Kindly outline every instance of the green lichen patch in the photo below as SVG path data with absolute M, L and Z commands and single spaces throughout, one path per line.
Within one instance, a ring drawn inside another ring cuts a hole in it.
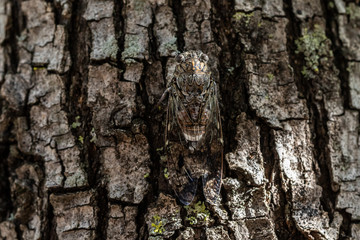
M 122 60 L 124 60 L 130 58 L 130 59 L 139 58 L 144 50 L 144 46 L 142 46 L 142 40 L 141 40 L 139 35 L 137 35 L 127 34 L 125 37 L 125 43 L 124 50 L 122 53 Z M 133 60 L 131 63 L 136 61 Z
M 34 72 L 35 71 L 47 69 L 44 67 L 33 67 Z
M 165 164 L 167 161 L 167 156 L 165 155 L 161 155 L 160 158 L 160 162 L 161 164 Z
M 239 21 L 243 20 L 247 26 L 249 24 L 251 19 L 254 15 L 254 12 L 248 13 L 240 12 L 236 12 L 238 13 L 235 13 L 232 17 L 234 20 Z
M 66 186 L 64 187 L 73 187 L 77 186 L 78 187 L 83 186 L 87 184 L 87 180 L 86 176 L 81 168 L 79 168 L 76 172 L 68 176 L 67 177 L 64 185 Z
M 117 60 L 116 59 L 118 51 L 119 50 L 117 41 L 114 36 L 112 36 L 104 43 L 103 48 L 104 51 L 106 56 L 111 56 L 109 57 L 113 60 Z
M 76 115 L 75 120 L 71 125 L 71 128 L 76 129 L 76 128 L 81 126 L 80 117 L 81 116 L 77 116 Z
M 156 216 L 153 216 L 151 225 L 151 229 L 150 230 L 152 234 L 161 234 L 165 231 L 164 226 L 164 225 L 163 221 L 159 215 L 154 215 Z
M 166 167 L 164 170 L 164 176 L 167 180 L 169 177 L 168 169 Z
M 295 41 L 297 48 L 296 53 L 298 54 L 302 53 L 304 57 L 305 62 L 305 66 L 303 66 L 302 73 L 306 79 L 314 79 L 319 73 L 322 61 L 327 61 L 329 57 L 333 57 L 333 54 L 330 48 L 331 46 L 331 41 L 327 38 L 323 29 L 319 25 L 315 25 L 313 31 L 308 31 L 308 29 L 304 29 L 304 35 Z
M 177 38 L 175 37 L 171 37 L 165 40 L 165 41 L 161 43 L 158 50 L 160 54 L 169 54 L 175 51 L 177 51 Z
M 133 1 L 133 4 L 132 2 L 135 11 L 146 11 L 144 10 L 148 7 L 146 3 L 146 0 L 136 0 L 138 1 Z
M 187 214 L 186 221 L 188 221 L 190 225 L 195 225 L 205 223 L 205 224 L 208 222 L 210 214 L 209 210 L 206 207 L 204 202 L 198 201 L 197 203 L 187 206 L 183 207 L 187 210 Z
M 172 197 L 160 193 L 160 194 L 156 202 L 152 204 L 148 209 L 148 213 L 145 215 L 145 219 L 148 229 L 149 235 L 155 237 L 161 237 L 165 239 L 169 238 L 174 234 L 176 230 L 180 229 L 182 226 L 182 220 L 180 214 L 180 206 L 176 204 L 176 199 Z
M 272 73 L 268 73 L 267 76 L 267 78 L 270 80 L 268 81 L 272 81 L 274 79 L 274 75 Z
M 94 128 L 93 127 L 90 133 L 91 137 L 90 142 L 92 143 L 96 143 L 97 139 L 97 136 Z
M 358 6 L 354 3 L 349 3 L 349 4 L 346 8 L 346 12 L 349 16 L 351 21 L 352 20 L 355 20 L 360 19 L 360 6 Z

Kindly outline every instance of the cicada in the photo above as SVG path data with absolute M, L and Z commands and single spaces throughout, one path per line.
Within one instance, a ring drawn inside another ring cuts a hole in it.
M 165 136 L 165 148 L 167 156 L 169 178 L 169 182 L 179 199 L 185 205 L 189 205 L 196 194 L 199 179 L 202 179 L 202 183 L 204 195 L 207 201 L 212 204 L 216 204 L 220 193 L 223 163 L 223 141 L 217 85 L 211 76 L 211 72 L 208 66 L 208 56 L 200 51 L 188 51 L 180 54 L 176 57 L 177 63 L 173 76 L 166 91 L 169 95 L 168 101 Z

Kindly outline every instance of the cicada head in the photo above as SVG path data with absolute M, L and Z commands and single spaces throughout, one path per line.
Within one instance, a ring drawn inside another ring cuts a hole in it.
M 192 96 L 198 95 L 204 93 L 208 88 L 210 84 L 210 77 L 211 73 L 208 68 L 207 62 L 209 58 L 208 56 L 200 51 L 189 51 L 178 55 L 176 58 L 178 65 L 175 70 L 174 75 L 174 81 L 176 81 L 176 85 L 185 96 L 191 95 Z

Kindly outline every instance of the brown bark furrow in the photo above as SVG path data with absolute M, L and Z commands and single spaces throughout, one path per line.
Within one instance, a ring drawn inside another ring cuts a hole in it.
M 17 40 L 18 51 L 21 56 L 16 74 L 8 75 L 1 91 L 3 96 L 10 103 L 9 107 L 18 111 L 22 110 L 21 114 L 29 118 L 19 117 L 15 120 L 16 124 L 14 129 L 17 133 L 17 146 L 22 153 L 40 157 L 41 161 L 28 164 L 24 161 L 14 165 L 14 171 L 19 173 L 14 177 L 11 189 L 13 201 L 17 202 L 14 206 L 16 210 L 15 219 L 19 223 L 18 237 L 38 239 L 47 234 L 42 231 L 46 228 L 48 220 L 46 212 L 47 206 L 47 192 L 49 188 L 58 187 L 71 187 L 82 185 L 86 177 L 79 165 L 79 152 L 75 146 L 74 138 L 71 134 L 66 112 L 62 110 L 61 104 L 65 102 L 64 93 L 64 79 L 58 75 L 67 71 L 70 64 L 70 60 L 66 45 L 67 36 L 64 26 L 55 25 L 55 18 L 52 5 L 43 1 L 20 2 L 18 17 L 23 15 L 26 20 L 26 26 L 21 31 L 21 35 Z M 20 182 L 35 181 L 24 194 L 19 194 L 21 184 L 14 184 L 21 179 Z M 9 156 L 8 161 L 17 156 L 17 150 Z M 15 20 L 21 23 L 22 16 Z M 34 172 L 27 176 L 26 172 Z
M 360 169 L 359 160 L 359 153 L 360 147 L 358 141 L 359 134 L 358 132 L 360 103 L 359 105 L 360 75 L 360 66 L 358 62 L 360 59 L 358 48 L 360 41 L 359 35 L 355 33 L 360 31 L 360 7 L 354 3 L 339 0 L 335 2 L 335 6 L 327 6 L 332 12 L 336 11 L 339 15 L 335 18 L 328 17 L 328 21 L 332 25 L 333 42 L 338 50 L 337 52 L 340 56 L 343 62 L 337 62 L 340 68 L 342 84 L 346 109 L 344 114 L 328 121 L 327 124 L 329 131 L 330 170 L 332 186 L 338 193 L 336 198 L 335 207 L 339 209 L 344 209 L 347 213 L 343 226 L 343 236 L 351 237 L 354 239 L 360 238 L 358 229 L 360 224 L 351 222 L 359 220 L 359 206 L 358 208 L 359 197 L 356 192 L 359 192 L 359 173 Z
M 255 110 L 256 118 L 264 118 L 267 125 L 276 128 L 282 128 L 285 120 L 290 119 L 306 119 L 308 115 L 305 101 L 297 96 L 299 95 L 294 79 L 293 70 L 289 63 L 287 49 L 286 27 L 288 23 L 282 8 L 282 3 L 273 5 L 268 1 L 262 4 L 260 2 L 247 1 L 243 2 L 236 2 L 235 7 L 237 11 L 232 17 L 235 32 L 237 32 L 243 45 L 244 57 L 244 71 L 247 77 L 246 81 L 250 108 Z M 276 239 L 281 236 L 285 236 L 289 234 L 282 223 L 276 222 L 278 236 L 275 235 L 275 225 L 274 220 L 281 221 L 281 217 L 271 215 L 266 213 L 270 210 L 270 204 L 267 199 L 271 199 L 272 210 L 284 208 L 283 200 L 281 196 L 281 186 L 271 182 L 271 190 L 259 188 L 258 194 L 255 198 L 245 191 L 243 196 L 238 199 L 249 197 L 256 200 L 257 204 L 264 207 L 263 219 L 254 219 L 252 224 L 246 219 L 251 216 L 246 216 L 245 221 L 250 233 L 250 238 L 256 239 L 261 237 L 265 237 L 269 239 Z M 238 162 L 244 162 L 244 157 L 248 157 L 249 161 L 253 162 L 254 153 L 249 153 L 244 156 L 237 159 Z M 264 161 L 269 162 L 274 162 L 267 158 L 271 157 L 268 152 L 262 152 Z M 280 170 L 275 170 L 271 177 L 270 181 L 274 181 Z M 271 173 L 274 166 L 264 166 L 264 162 L 260 160 L 260 165 L 271 169 L 266 171 Z M 255 207 L 250 205 L 249 208 L 258 210 L 253 214 L 261 214 L 259 206 Z M 292 225 L 287 225 L 291 232 L 296 232 Z M 252 175 L 259 176 L 259 169 L 257 169 Z M 262 231 L 255 227 L 257 222 L 261 226 Z M 251 145 L 254 146 L 254 140 L 251 138 Z M 291 216 L 282 216 L 284 220 Z M 272 149 L 273 152 L 277 153 L 276 149 Z M 282 213 L 286 213 L 289 211 L 283 210 Z M 267 18 L 272 16 L 272 21 Z M 276 144 L 269 144 L 272 147 Z M 252 32 L 254 28 L 257 32 Z M 260 120 L 258 124 L 263 123 Z M 244 135 L 240 138 L 244 139 Z M 265 171 L 261 174 L 264 175 Z
M 309 219 L 318 222 L 315 218 L 318 217 L 323 218 L 327 225 L 319 226 L 315 227 L 315 233 L 308 232 L 312 238 L 319 238 L 338 239 L 340 227 L 343 220 L 342 216 L 332 208 L 334 192 L 331 189 L 329 183 L 329 172 L 327 164 L 327 156 L 328 150 L 326 146 L 327 137 L 326 132 L 325 119 L 330 118 L 343 112 L 343 100 L 341 96 L 340 79 L 337 77 L 338 71 L 332 63 L 332 55 L 330 42 L 325 34 L 325 20 L 322 16 L 323 12 L 320 1 L 316 3 L 310 3 L 298 1 L 292 1 L 292 13 L 295 17 L 295 22 L 298 18 L 300 24 L 294 27 L 294 29 L 300 29 L 300 35 L 295 42 L 296 50 L 303 53 L 304 55 L 313 57 L 318 54 L 320 60 L 316 60 L 312 66 L 307 59 L 302 62 L 303 66 L 296 64 L 294 68 L 302 69 L 297 71 L 298 77 L 298 83 L 303 93 L 307 100 L 311 115 L 311 119 L 310 126 L 312 134 L 307 136 L 308 142 L 312 142 L 310 156 L 314 165 L 313 169 L 312 180 L 317 185 L 319 184 L 322 188 L 316 187 L 319 191 L 317 197 L 318 204 L 326 211 L 321 211 L 318 216 L 308 212 Z M 311 40 L 310 44 L 316 44 L 315 41 L 322 41 L 322 46 L 315 49 L 304 48 L 301 41 L 307 38 Z M 314 231 L 307 228 L 303 226 L 301 231 Z M 309 8 L 310 4 L 315 4 L 317 7 Z M 298 220 L 297 224 L 303 225 L 305 223 Z M 314 75 L 312 71 L 316 71 Z M 307 89 L 305 93 L 303 89 Z
M 125 41 L 120 44 L 109 36 L 116 36 L 113 15 L 113 1 L 105 1 L 100 4 L 105 4 L 106 18 L 96 21 L 98 16 L 91 16 L 93 11 L 97 8 L 88 4 L 85 13 L 85 17 L 89 22 L 92 33 L 92 53 L 90 57 L 94 60 L 103 61 L 107 59 L 114 60 L 120 55 L 122 61 L 127 68 L 123 77 L 125 81 L 119 81 L 120 70 L 106 63 L 96 66 L 90 66 L 88 76 L 87 105 L 92 113 L 92 124 L 96 133 L 95 145 L 99 148 L 100 177 L 98 181 L 106 187 L 109 201 L 119 201 L 123 203 L 138 204 L 142 201 L 150 186 L 145 177 L 150 171 L 150 162 L 149 147 L 147 140 L 143 134 L 146 128 L 143 122 L 133 120 L 143 113 L 137 98 L 137 90 L 143 70 L 143 60 L 149 58 L 149 49 L 148 28 L 152 20 L 152 13 L 147 2 L 125 1 L 121 4 L 122 18 L 126 21 L 120 25 L 124 30 L 123 37 L 118 38 Z M 99 230 L 107 233 L 101 235 L 111 239 L 121 236 L 125 239 L 137 239 L 136 231 L 139 227 L 136 221 L 137 207 L 123 207 L 115 204 L 108 207 L 109 211 L 101 221 L 108 221 L 101 224 L 107 228 Z M 103 45 L 103 37 L 107 38 L 111 44 L 109 48 Z M 117 46 L 123 46 L 125 50 L 119 55 Z M 125 218 L 122 220 L 112 217 L 125 214 Z M 121 224 L 119 229 L 112 229 L 116 222 Z M 90 3 L 99 4 L 98 0 Z
M 244 113 L 238 117 L 237 124 L 236 134 L 235 138 L 238 139 L 235 151 L 231 152 L 226 155 L 226 160 L 230 169 L 239 175 L 244 177 L 239 179 L 229 178 L 224 178 L 224 188 L 227 192 L 227 200 L 226 204 L 230 210 L 230 219 L 233 220 L 233 224 L 248 234 L 238 239 L 256 239 L 262 237 L 269 239 L 277 239 L 274 229 L 274 223 L 271 218 L 270 211 L 270 193 L 266 188 L 267 179 L 265 177 L 264 160 L 260 148 L 260 129 L 255 122 L 247 119 Z M 239 235 L 239 229 L 232 229 L 235 235 Z M 256 209 L 254 212 L 249 209 Z
M 9 30 L 13 27 L 14 23 L 12 21 L 14 18 L 13 13 L 16 7 L 9 1 L 2 1 L 0 4 L 0 45 L 1 43 L 0 52 L 0 89 L 1 87 L 0 96 L 1 96 L 0 103 L 0 177 L 0 221 L 5 220 L 10 217 L 10 212 L 12 209 L 12 205 L 9 178 L 10 173 L 6 159 L 9 153 L 9 143 L 13 141 L 10 137 L 10 129 L 12 120 L 11 113 L 4 101 L 2 95 L 4 91 L 2 87 L 3 86 L 6 73 L 17 67 L 10 60 L 11 55 L 10 48 L 11 34 Z M 0 236 L 5 238 L 7 234 L 16 237 L 15 225 L 8 221 L 1 222 Z M 15 36 L 15 30 L 12 35 Z M 3 235 L 2 232 L 6 232 Z
M 316 134 L 323 137 L 318 139 L 315 143 L 321 143 L 316 147 L 321 147 L 316 155 L 321 171 L 320 182 L 323 186 L 323 198 L 332 201 L 326 208 L 330 215 L 335 217 L 337 213 L 334 209 L 343 209 L 349 207 L 352 217 L 357 214 L 356 208 L 351 208 L 358 201 L 353 193 L 348 193 L 348 186 L 356 190 L 356 174 L 352 174 L 343 169 L 351 168 L 354 172 L 358 172 L 359 165 L 353 159 L 358 159 L 358 144 L 353 142 L 347 137 L 343 135 L 357 137 L 358 133 L 352 131 L 352 127 L 358 124 L 359 119 L 355 117 L 357 112 L 344 111 L 344 106 L 351 106 L 354 99 L 350 96 L 350 103 L 344 102 L 344 98 L 340 95 L 345 92 L 341 87 L 341 82 L 339 76 L 346 77 L 346 74 L 339 74 L 339 70 L 334 65 L 335 61 L 330 46 L 330 42 L 328 46 L 321 46 L 322 50 L 318 50 L 325 52 L 326 58 L 320 54 L 320 60 L 319 77 L 313 78 L 311 83 L 305 83 L 308 87 L 313 86 L 312 92 L 310 90 L 308 100 L 316 109 L 312 108 L 314 112 L 318 112 L 319 115 L 315 114 L 314 122 L 317 122 L 315 130 Z M 314 25 L 316 30 L 316 24 L 320 25 L 321 29 L 325 29 L 325 22 L 323 10 L 332 7 L 324 2 L 325 8 L 321 10 L 319 2 L 317 13 L 310 13 L 312 19 L 308 19 L 301 24 L 302 35 L 307 35 L 305 28 L 311 29 Z M 347 59 L 351 59 L 348 54 L 349 48 L 344 42 L 348 35 L 345 34 L 340 36 L 335 33 L 339 38 L 333 38 L 333 44 L 339 44 L 339 39 L 343 42 L 341 54 Z M 344 238 L 351 230 L 346 228 L 346 224 L 348 216 L 343 214 L 344 219 L 341 234 Z M 342 87 L 346 89 L 353 89 L 353 85 L 351 80 L 347 81 L 343 79 Z M 344 24 L 341 20 L 344 16 L 340 15 L 338 19 L 338 33 L 344 29 Z M 339 13 L 342 14 L 343 1 L 337 1 L 336 6 Z M 328 17 L 328 26 L 333 26 L 333 17 Z M 357 38 L 355 37 L 350 39 L 356 46 Z M 322 34 L 336 31 L 334 28 Z M 341 133 L 338 132 L 339 126 L 343 126 Z M 329 182 L 329 178 L 331 178 L 331 187 L 325 182 Z M 344 122 L 351 125 L 345 128 Z M 352 179 L 349 184 L 345 179 Z M 294 13 L 297 11 L 293 3 Z M 343 159 L 350 159 L 344 163 Z M 355 30 L 354 25 L 351 31 Z M 311 35 L 318 37 L 320 35 Z M 334 56 L 339 58 L 341 56 Z M 334 192 L 337 192 L 336 196 Z
M 306 121 L 291 121 L 284 124 L 284 131 L 274 131 L 275 139 L 275 146 L 279 156 L 280 164 L 280 169 L 282 173 L 282 181 L 283 187 L 291 203 L 292 216 L 297 227 L 302 232 L 310 239 L 314 236 L 318 238 L 331 239 L 338 239 L 340 226 L 342 219 L 340 213 L 335 213 L 331 222 L 327 212 L 322 210 L 320 201 L 322 189 L 316 182 L 316 174 L 313 168 L 314 160 L 312 151 L 313 146 L 309 144 L 311 136 L 309 126 Z

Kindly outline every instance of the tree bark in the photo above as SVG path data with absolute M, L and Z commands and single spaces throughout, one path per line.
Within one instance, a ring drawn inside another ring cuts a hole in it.
M 360 1 L 290 0 L 147 0 L 2 0 L 0 7 L 0 239 L 281 239 L 360 239 L 360 139 L 359 132 L 360 90 Z M 203 193 L 199 190 L 193 204 L 187 207 L 181 205 L 167 182 L 166 157 L 163 149 L 166 114 L 166 103 L 153 110 L 171 78 L 176 64 L 173 53 L 199 49 L 208 55 L 213 77 L 219 86 L 224 142 L 224 173 L 220 204 L 215 206 L 205 203 Z

